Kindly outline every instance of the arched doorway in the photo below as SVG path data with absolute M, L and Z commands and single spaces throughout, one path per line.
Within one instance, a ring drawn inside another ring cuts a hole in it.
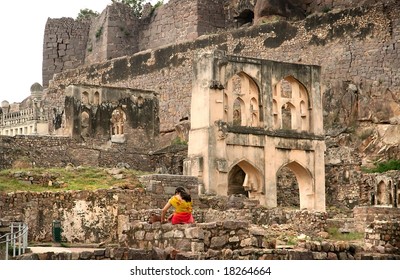
M 245 160 L 242 160 L 232 167 L 228 175 L 228 188 L 227 193 L 228 195 L 237 194 L 241 194 L 246 196 L 252 199 L 256 199 L 260 201 L 264 199 L 264 194 L 261 192 L 262 188 L 262 179 L 261 172 L 251 164 Z
M 284 165 L 278 170 L 277 175 L 277 183 L 281 180 L 280 185 L 281 186 L 277 186 L 277 191 L 282 193 L 277 194 L 278 203 L 293 204 L 289 206 L 293 206 L 298 205 L 300 209 L 314 209 L 314 204 L 315 202 L 313 180 L 311 173 L 304 167 L 300 163 L 293 161 L 289 163 Z M 282 182 L 282 178 L 278 178 L 278 176 L 283 176 L 284 182 Z M 299 196 L 296 198 L 297 194 Z
M 277 188 L 277 205 L 280 207 L 289 207 L 300 208 L 300 199 L 299 186 L 297 181 L 296 176 L 292 170 L 285 166 L 278 170 L 277 175 L 277 182 L 276 180 Z
M 245 180 L 246 174 L 238 165 L 235 165 L 231 170 L 229 173 L 228 178 L 228 196 L 231 195 L 241 194 L 247 196 L 248 198 L 248 191 L 246 191 L 243 185 Z
M 377 205 L 382 205 L 386 204 L 386 184 L 382 181 L 380 181 L 377 187 L 376 204 Z

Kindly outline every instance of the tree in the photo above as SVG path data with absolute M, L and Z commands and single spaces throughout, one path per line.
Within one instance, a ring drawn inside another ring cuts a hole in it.
M 99 15 L 100 14 L 90 9 L 81 9 L 76 19 L 78 20 L 89 19 L 91 17 L 95 17 Z
M 143 5 L 144 0 L 121 0 L 117 1 L 128 5 L 132 8 L 133 13 L 139 18 L 140 16 L 141 18 Z

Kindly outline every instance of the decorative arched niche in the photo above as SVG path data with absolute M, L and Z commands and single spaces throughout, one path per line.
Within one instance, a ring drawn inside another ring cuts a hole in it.
M 299 82 L 298 80 L 291 76 L 287 76 L 279 81 L 273 88 L 272 112 L 273 118 L 273 129 L 280 129 L 302 131 L 310 131 L 311 116 L 310 112 L 311 108 L 308 92 L 304 85 Z
M 120 143 L 125 142 L 125 137 L 124 132 L 126 120 L 126 115 L 123 109 L 121 108 L 117 108 L 112 112 L 111 121 L 111 141 L 114 142 Z
M 230 124 L 236 126 L 244 126 L 257 127 L 261 125 L 260 120 L 260 114 L 259 109 L 260 105 L 259 96 L 259 88 L 255 82 L 250 76 L 243 72 L 239 72 L 230 78 L 224 91 L 224 120 Z

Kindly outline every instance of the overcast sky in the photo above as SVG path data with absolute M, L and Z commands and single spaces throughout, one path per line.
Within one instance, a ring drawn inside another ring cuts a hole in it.
M 76 18 L 81 9 L 90 9 L 99 13 L 105 9 L 107 5 L 111 4 L 111 0 L 9 0 L 1 2 L 0 31 L 1 40 L 0 45 L 0 59 L 1 67 L 0 80 L 1 84 L 0 91 L 0 102 L 6 100 L 11 103 L 16 102 L 20 102 L 30 95 L 30 88 L 33 83 L 37 82 L 42 84 L 42 56 L 44 29 L 48 18 L 58 18 L 67 17 Z M 156 3 L 158 0 L 149 0 L 144 2 Z M 164 0 L 164 4 L 169 1 Z

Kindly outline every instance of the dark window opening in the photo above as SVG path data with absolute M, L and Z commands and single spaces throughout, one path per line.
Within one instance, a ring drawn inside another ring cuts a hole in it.
M 254 17 L 254 12 L 250 10 L 247 9 L 243 11 L 237 16 L 233 18 L 236 20 L 237 26 L 238 27 L 240 27 L 246 24 L 252 25 Z

